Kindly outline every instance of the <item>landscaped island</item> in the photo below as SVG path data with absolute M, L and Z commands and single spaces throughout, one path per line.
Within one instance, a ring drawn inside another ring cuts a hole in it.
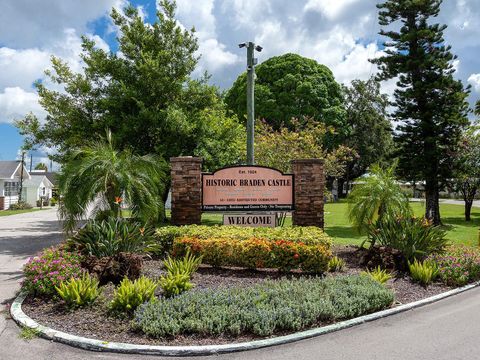
M 352 318 L 434 295 L 478 279 L 480 275 L 480 252 L 464 247 L 444 248 L 409 262 L 395 248 L 376 246 L 374 251 L 352 246 L 332 246 L 332 241 L 321 229 L 312 227 L 248 228 L 229 226 L 165 226 L 155 230 L 143 227 L 125 218 L 104 221 L 92 221 L 60 247 L 45 250 L 26 264 L 24 289 L 30 292 L 23 305 L 24 312 L 39 323 L 68 333 L 109 341 L 143 344 L 185 345 L 220 344 L 281 335 Z M 437 228 L 415 220 L 411 225 L 429 231 Z M 433 234 L 441 245 L 444 233 Z

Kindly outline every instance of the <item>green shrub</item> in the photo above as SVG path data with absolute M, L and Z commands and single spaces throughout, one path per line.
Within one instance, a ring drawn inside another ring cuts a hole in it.
M 158 338 L 185 334 L 216 335 L 225 334 L 229 335 L 252 334 L 266 336 L 283 331 L 297 331 L 320 322 L 328 322 L 345 319 L 384 309 L 392 304 L 394 297 L 390 290 L 366 277 L 358 276 L 347 276 L 324 279 L 308 278 L 291 280 L 267 281 L 248 287 L 235 287 L 219 289 L 203 289 L 192 292 L 186 292 L 178 296 L 147 303 L 139 307 L 135 313 L 134 324 L 149 336 Z
M 438 268 L 435 262 L 430 260 L 426 260 L 422 262 L 416 260 L 412 263 L 409 263 L 409 270 L 413 281 L 418 282 L 423 285 L 426 286 L 430 284 L 437 277 L 438 273 Z
M 101 291 L 99 288 L 99 281 L 85 272 L 79 279 L 71 278 L 67 281 L 61 283 L 59 287 L 55 287 L 59 296 L 64 300 L 68 307 L 73 308 L 91 305 L 96 299 L 100 295 Z
M 233 240 L 247 240 L 253 238 L 259 238 L 273 241 L 282 240 L 294 242 L 300 242 L 309 245 L 322 245 L 330 247 L 332 242 L 330 237 L 317 227 L 292 227 L 260 228 L 232 226 L 214 226 L 190 225 L 181 227 L 173 226 L 168 226 L 157 228 L 155 235 L 157 240 L 162 247 L 164 252 L 169 253 L 172 248 L 175 239 L 183 237 L 189 237 L 201 239 L 218 238 Z
M 137 223 L 133 223 L 121 218 L 110 218 L 101 221 L 91 220 L 74 236 L 69 240 L 69 244 L 76 246 L 84 255 L 94 256 L 99 258 L 115 256 L 121 253 L 153 253 L 159 251 L 159 246 L 153 238 L 153 229 L 143 227 Z
M 372 270 L 368 269 L 367 270 L 362 272 L 361 274 L 365 276 L 369 277 L 380 284 L 384 284 L 393 277 L 392 276 L 387 270 L 385 270 L 381 269 L 380 266 L 379 266 Z
M 57 287 L 64 281 L 71 278 L 76 278 L 80 277 L 82 273 L 81 264 L 81 258 L 77 253 L 67 252 L 63 248 L 53 247 L 44 250 L 37 256 L 30 258 L 23 268 L 24 277 L 23 286 L 29 292 L 39 295 L 55 295 Z
M 376 223 L 375 227 L 370 229 L 368 236 L 368 240 L 372 246 L 379 245 L 399 250 L 403 254 L 406 263 L 412 262 L 416 259 L 421 260 L 430 255 L 443 252 L 448 243 L 445 231 L 439 227 L 434 226 L 427 220 L 419 218 L 384 218 Z
M 50 206 L 52 206 L 52 207 L 56 206 L 58 202 L 57 198 L 53 197 L 50 199 Z
M 335 256 L 331 258 L 328 263 L 328 271 L 330 272 L 334 272 L 341 271 L 344 269 L 345 265 L 345 261 L 342 259 L 336 256 Z
M 160 278 L 159 283 L 163 291 L 164 296 L 168 298 L 174 296 L 178 295 L 182 293 L 191 289 L 193 285 L 190 281 L 190 277 L 185 273 L 173 273 L 175 274 L 168 273 L 167 275 Z
M 181 259 L 174 259 L 169 257 L 164 261 L 164 265 L 166 269 L 169 274 L 184 274 L 190 277 L 193 273 L 197 271 L 198 268 L 202 261 L 202 257 L 196 257 L 190 253 L 190 250 L 187 250 L 186 255 Z
M 438 267 L 438 275 L 445 284 L 452 286 L 461 286 L 480 279 L 480 249 L 464 246 L 448 247 L 444 254 L 431 255 L 428 259 L 436 263 Z
M 24 201 L 20 201 L 18 202 L 9 206 L 9 210 L 23 210 L 32 209 L 32 206 L 26 202 Z
M 114 291 L 113 299 L 110 304 L 111 310 L 121 313 L 128 313 L 134 311 L 137 307 L 145 302 L 153 299 L 155 290 L 158 285 L 158 283 L 144 276 L 143 276 L 133 281 L 133 282 L 126 277 Z
M 328 270 L 328 262 L 331 257 L 331 252 L 328 246 L 322 245 L 309 245 L 299 242 L 286 241 L 282 240 L 273 241 L 260 238 L 252 238 L 243 240 L 239 240 L 227 238 L 212 238 L 204 239 L 189 237 L 175 239 L 172 254 L 175 257 L 184 256 L 188 251 L 197 256 L 202 256 L 203 263 L 215 266 L 233 266 L 244 267 L 253 269 L 258 268 L 272 268 L 287 271 L 298 268 L 306 272 L 317 273 L 322 273 Z

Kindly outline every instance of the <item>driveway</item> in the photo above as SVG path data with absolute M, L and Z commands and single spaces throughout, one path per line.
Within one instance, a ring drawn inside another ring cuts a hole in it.
M 480 359 L 480 288 L 476 289 L 424 307 L 338 332 L 286 345 L 246 352 L 206 357 L 195 357 L 194 359 L 244 360 L 249 359 L 261 360 L 320 359 L 364 360 L 387 359 L 391 360 L 416 359 L 452 360 L 459 359 Z M 61 238 L 55 211 L 47 210 L 38 212 L 0 218 L 0 297 L 3 302 L 13 297 L 21 277 L 21 267 L 28 257 L 43 248 L 58 242 Z M 89 352 L 37 338 L 27 342 L 19 338 L 20 331 L 13 321 L 4 319 L 1 315 L 0 326 L 0 360 L 31 360 L 46 359 L 50 360 L 111 359 L 168 359 L 160 357 Z

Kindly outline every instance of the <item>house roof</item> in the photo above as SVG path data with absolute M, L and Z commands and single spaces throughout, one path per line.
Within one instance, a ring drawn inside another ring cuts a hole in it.
M 56 176 L 57 178 L 57 173 L 55 172 L 51 172 L 40 170 L 33 170 L 29 173 L 32 175 L 42 175 L 46 176 L 49 181 L 54 185 L 58 184 L 57 183 Z
M 10 179 L 15 173 L 20 164 L 20 161 L 0 161 L 0 179 Z
M 53 183 L 43 174 L 39 175 L 33 174 L 31 174 L 31 178 L 26 180 L 24 180 L 23 185 L 26 187 L 34 187 L 38 188 L 41 184 L 43 180 L 45 186 L 53 186 Z

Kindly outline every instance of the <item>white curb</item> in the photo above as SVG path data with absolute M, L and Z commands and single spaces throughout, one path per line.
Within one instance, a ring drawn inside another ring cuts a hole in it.
M 21 326 L 34 329 L 44 338 L 88 350 L 135 354 L 144 354 L 170 356 L 189 356 L 208 355 L 257 349 L 277 345 L 285 344 L 318 336 L 375 320 L 423 306 L 469 290 L 479 286 L 480 282 L 472 284 L 408 304 L 401 305 L 393 308 L 326 326 L 299 332 L 288 335 L 247 342 L 218 345 L 192 346 L 172 346 L 140 345 L 102 341 L 73 335 L 52 329 L 39 324 L 24 313 L 21 306 L 27 294 L 23 292 L 19 294 L 12 304 L 10 309 L 11 315 L 15 322 Z

